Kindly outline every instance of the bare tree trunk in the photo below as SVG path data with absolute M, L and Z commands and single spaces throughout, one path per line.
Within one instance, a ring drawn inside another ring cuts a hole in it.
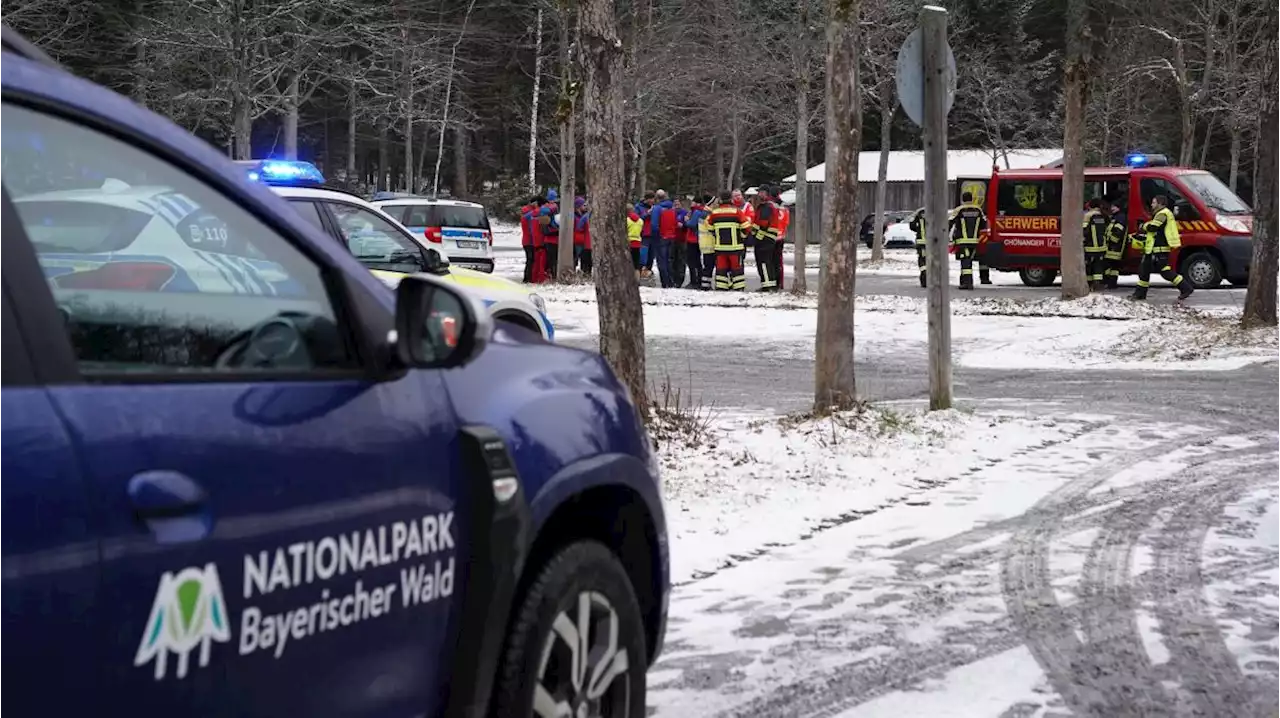
M 808 239 L 808 208 L 807 196 L 808 132 L 809 50 L 808 39 L 809 0 L 798 0 L 799 26 L 796 51 L 797 105 L 796 110 L 797 114 L 795 160 L 796 181 L 794 190 L 796 197 L 794 216 L 790 225 L 793 229 L 794 264 L 791 282 L 793 294 L 802 295 L 807 294 L 806 263 L 806 247 Z M 717 141 L 717 162 L 722 161 L 721 146 Z
M 1232 192 L 1236 193 L 1239 174 L 1242 137 L 1242 132 L 1238 121 L 1232 121 L 1230 136 L 1230 149 L 1229 153 L 1230 159 L 1228 179 L 1228 185 Z
M 623 184 L 622 47 L 618 37 L 613 0 L 583 0 L 581 8 L 582 49 L 584 60 L 583 102 L 585 166 L 595 205 L 603 210 L 593 216 L 596 297 L 599 309 L 600 352 L 637 403 L 641 416 L 647 418 L 649 405 L 646 385 L 644 327 L 642 305 L 630 258 L 623 215 L 615 209 L 624 206 Z
M 633 127 L 630 145 L 630 160 L 629 164 L 630 170 L 629 178 L 627 182 L 627 193 L 629 197 L 634 197 L 638 194 L 643 194 L 643 188 L 640 188 L 641 162 L 640 136 L 641 128 L 641 121 L 637 119 Z
M 238 99 L 234 111 L 233 128 L 235 140 L 235 150 L 234 160 L 252 160 L 252 130 L 253 122 L 251 114 L 251 108 L 247 97 L 241 95 Z
M 1207 161 L 1207 157 L 1211 142 L 1211 139 L 1214 127 L 1214 119 L 1211 115 L 1206 125 L 1206 131 L 1201 148 L 1199 161 L 1196 166 L 1202 169 L 1206 167 Z
M 356 173 L 357 127 L 357 117 L 358 95 L 354 78 L 348 87 L 347 119 L 346 173 L 346 184 L 348 189 L 353 188 L 357 180 Z
M 405 109 L 404 142 L 404 160 L 405 188 L 407 192 L 414 193 L 416 189 L 414 178 L 415 174 L 413 144 L 414 120 L 414 107 L 413 68 L 410 53 L 405 52 L 402 78 L 403 84 L 403 97 Z
M 1179 160 L 1179 166 L 1186 167 L 1191 165 L 1194 149 L 1194 109 L 1183 43 L 1179 40 L 1174 42 L 1174 59 L 1175 77 L 1180 99 L 1181 140 Z
M 1064 153 L 1060 225 L 1061 295 L 1062 299 L 1074 299 L 1089 295 L 1088 279 L 1085 273 L 1082 227 L 1084 176 L 1083 140 L 1091 55 L 1088 45 L 1088 0 L 1068 0 L 1067 17 L 1067 54 L 1064 70 Z
M 467 156 L 468 135 L 465 127 L 459 125 L 454 128 L 454 140 L 453 144 L 454 154 L 454 180 L 452 193 L 455 198 L 464 199 L 469 195 Z
M 738 188 L 737 183 L 734 181 L 739 174 L 739 162 L 741 161 L 740 152 L 741 154 L 740 126 L 737 118 L 735 115 L 731 120 L 731 130 L 730 139 L 732 145 L 729 166 L 729 173 L 725 181 L 725 185 L 730 189 Z
M 638 195 L 643 196 L 647 190 L 647 146 L 643 141 L 642 125 L 638 122 L 637 127 L 637 139 L 639 142 L 639 153 L 636 168 L 638 187 Z
M 875 199 L 872 256 L 872 261 L 880 261 L 884 259 L 884 220 L 887 197 L 887 172 L 890 158 L 892 118 L 896 107 L 891 99 L 893 76 L 886 73 L 886 80 L 881 83 L 880 94 L 880 108 L 881 122 L 880 131 L 881 143 Z
M 284 158 L 290 160 L 296 160 L 298 156 L 299 95 L 299 73 L 291 71 L 284 99 L 285 110 L 283 126 Z
M 1255 164 L 1253 250 L 1242 322 L 1242 326 L 1277 325 L 1277 308 L 1278 238 L 1280 234 L 1280 225 L 1278 221 L 1277 158 L 1277 143 L 1275 139 L 1280 133 L 1280 122 L 1275 91 L 1278 81 L 1276 56 L 1277 19 L 1274 13 L 1270 13 L 1267 32 L 1270 39 L 1264 46 L 1269 54 L 1267 71 L 1262 86 L 1260 120 L 1260 132 L 1255 152 Z
M 556 273 L 558 283 L 569 283 L 573 280 L 574 258 L 573 247 L 574 199 L 576 192 L 576 136 L 575 113 L 578 88 L 574 70 L 576 49 L 570 41 L 569 26 L 572 15 L 571 0 L 561 0 L 561 92 L 557 109 L 557 120 L 560 125 L 561 153 L 561 172 L 559 246 Z
M 725 157 L 724 136 L 723 132 L 717 132 L 715 139 L 715 170 L 717 186 L 715 191 L 720 192 L 728 191 L 728 187 L 726 183 Z
M 854 359 L 854 302 L 857 238 L 858 234 L 857 201 L 858 162 L 861 136 L 861 108 L 859 84 L 859 55 L 861 48 L 859 28 L 860 0 L 827 0 L 826 111 L 826 173 L 822 232 L 826 247 L 821 268 L 815 348 L 815 411 L 822 412 L 851 408 L 856 402 Z
M 535 45 L 535 51 L 534 84 L 531 104 L 527 180 L 527 187 L 531 192 L 536 190 L 536 166 L 538 131 L 538 119 L 542 65 L 542 46 L 543 10 L 540 6 L 537 12 L 535 32 L 536 36 Z
M 455 38 L 451 51 L 445 90 L 445 99 L 442 113 L 436 161 L 433 179 L 433 196 L 438 196 L 439 188 L 440 171 L 444 146 L 444 135 L 446 131 L 454 82 L 454 76 L 458 49 L 465 36 L 470 17 L 475 6 L 477 0 L 470 0 L 464 17 L 464 21 L 461 29 Z
M 390 190 L 390 176 L 388 130 L 385 123 L 379 127 L 378 154 L 378 176 L 375 188 L 377 190 Z

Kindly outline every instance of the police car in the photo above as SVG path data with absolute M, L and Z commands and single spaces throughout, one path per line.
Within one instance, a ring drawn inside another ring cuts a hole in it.
M 323 186 L 324 177 L 313 164 L 302 161 L 262 160 L 239 162 L 249 179 L 269 185 L 310 223 L 345 246 L 378 277 L 394 289 L 406 273 L 429 272 L 455 282 L 480 297 L 495 319 L 533 331 L 549 341 L 554 339 L 554 326 L 548 317 L 544 300 L 516 282 L 455 266 L 440 259 L 437 250 L 421 240 L 375 205 L 353 194 Z
M 4 223 L 0 336 L 3 616 L 5 703 L 14 715 L 439 716 L 644 715 L 647 668 L 661 651 L 670 588 L 666 528 L 655 457 L 634 403 L 600 356 L 566 347 L 509 338 L 472 296 L 431 273 L 407 274 L 392 292 L 347 251 L 200 139 L 128 100 L 53 66 L 6 29 L 0 69 Z
M 374 195 L 372 202 L 415 234 L 441 250 L 451 264 L 492 274 L 494 266 L 492 231 L 487 213 L 482 205 L 467 201 L 427 198 L 404 194 L 384 192 Z

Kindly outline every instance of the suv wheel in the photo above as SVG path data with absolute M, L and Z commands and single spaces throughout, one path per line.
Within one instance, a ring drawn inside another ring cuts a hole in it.
M 1207 252 L 1201 251 L 1188 256 L 1182 261 L 1181 273 L 1192 282 L 1192 286 L 1198 289 L 1205 289 L 1217 287 L 1221 283 L 1223 276 L 1220 264 L 1214 256 Z
M 1025 285 L 1035 287 L 1047 287 L 1052 285 L 1057 276 L 1057 270 L 1038 268 L 1020 270 L 1019 274 L 1021 280 Z
M 637 601 L 627 574 L 615 556 L 603 544 L 584 540 L 561 549 L 542 568 L 522 598 L 511 625 L 499 670 L 491 711 L 494 717 L 643 718 L 645 711 L 646 637 Z

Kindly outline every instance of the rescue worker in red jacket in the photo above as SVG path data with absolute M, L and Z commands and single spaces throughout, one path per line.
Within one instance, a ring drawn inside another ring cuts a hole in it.
M 536 284 L 543 283 L 547 280 L 545 249 L 542 227 L 539 220 L 542 215 L 542 208 L 547 202 L 542 196 L 534 198 L 530 212 L 527 216 L 527 222 L 530 232 L 532 245 L 531 250 L 532 262 L 529 271 L 529 282 Z
M 592 246 L 589 223 L 590 217 L 590 211 L 583 196 L 577 196 L 574 201 L 574 242 L 575 266 L 585 275 L 589 277 L 592 272 L 593 265 Z
M 791 211 L 779 201 L 777 205 L 779 209 L 779 235 L 777 243 L 777 250 L 775 254 L 777 271 L 777 284 L 779 292 L 784 290 L 785 266 L 783 249 L 785 245 L 791 219 Z
M 558 264 L 559 216 L 558 194 L 554 188 L 547 191 L 547 201 L 543 203 L 539 212 L 538 222 L 542 233 L 544 252 L 545 273 L 550 280 L 555 278 Z
M 758 188 L 754 233 L 754 256 L 760 280 L 760 291 L 765 292 L 777 291 L 777 262 L 779 230 L 781 223 L 780 210 L 773 200 L 771 187 L 764 185 Z
M 745 291 L 746 281 L 743 269 L 743 261 L 745 250 L 745 239 L 751 226 L 745 210 L 734 204 L 732 193 L 721 193 L 719 205 L 711 211 L 708 220 L 714 243 L 716 272 L 714 282 L 714 290 Z
M 703 274 L 702 257 L 699 245 L 699 225 L 707 215 L 705 204 L 709 198 L 694 198 L 684 218 L 684 230 L 685 256 L 689 278 L 688 288 L 699 289 L 703 288 L 702 278 Z
M 533 272 L 535 261 L 534 241 L 535 231 L 533 226 L 535 217 L 542 201 L 542 197 L 533 197 L 523 206 L 519 209 L 522 244 L 525 260 L 523 279 L 523 283 L 531 283 L 533 279 Z

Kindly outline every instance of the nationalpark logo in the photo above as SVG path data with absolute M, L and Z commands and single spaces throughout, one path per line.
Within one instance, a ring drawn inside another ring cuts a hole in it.
M 222 589 L 215 564 L 209 563 L 203 568 L 186 568 L 176 574 L 165 572 L 160 579 L 148 620 L 135 657 L 134 666 L 141 666 L 154 659 L 154 678 L 159 681 L 165 677 L 170 653 L 177 655 L 176 677 L 181 679 L 187 674 L 191 652 L 199 647 L 199 667 L 207 667 L 212 642 L 227 642 L 230 638 L 228 618 Z

